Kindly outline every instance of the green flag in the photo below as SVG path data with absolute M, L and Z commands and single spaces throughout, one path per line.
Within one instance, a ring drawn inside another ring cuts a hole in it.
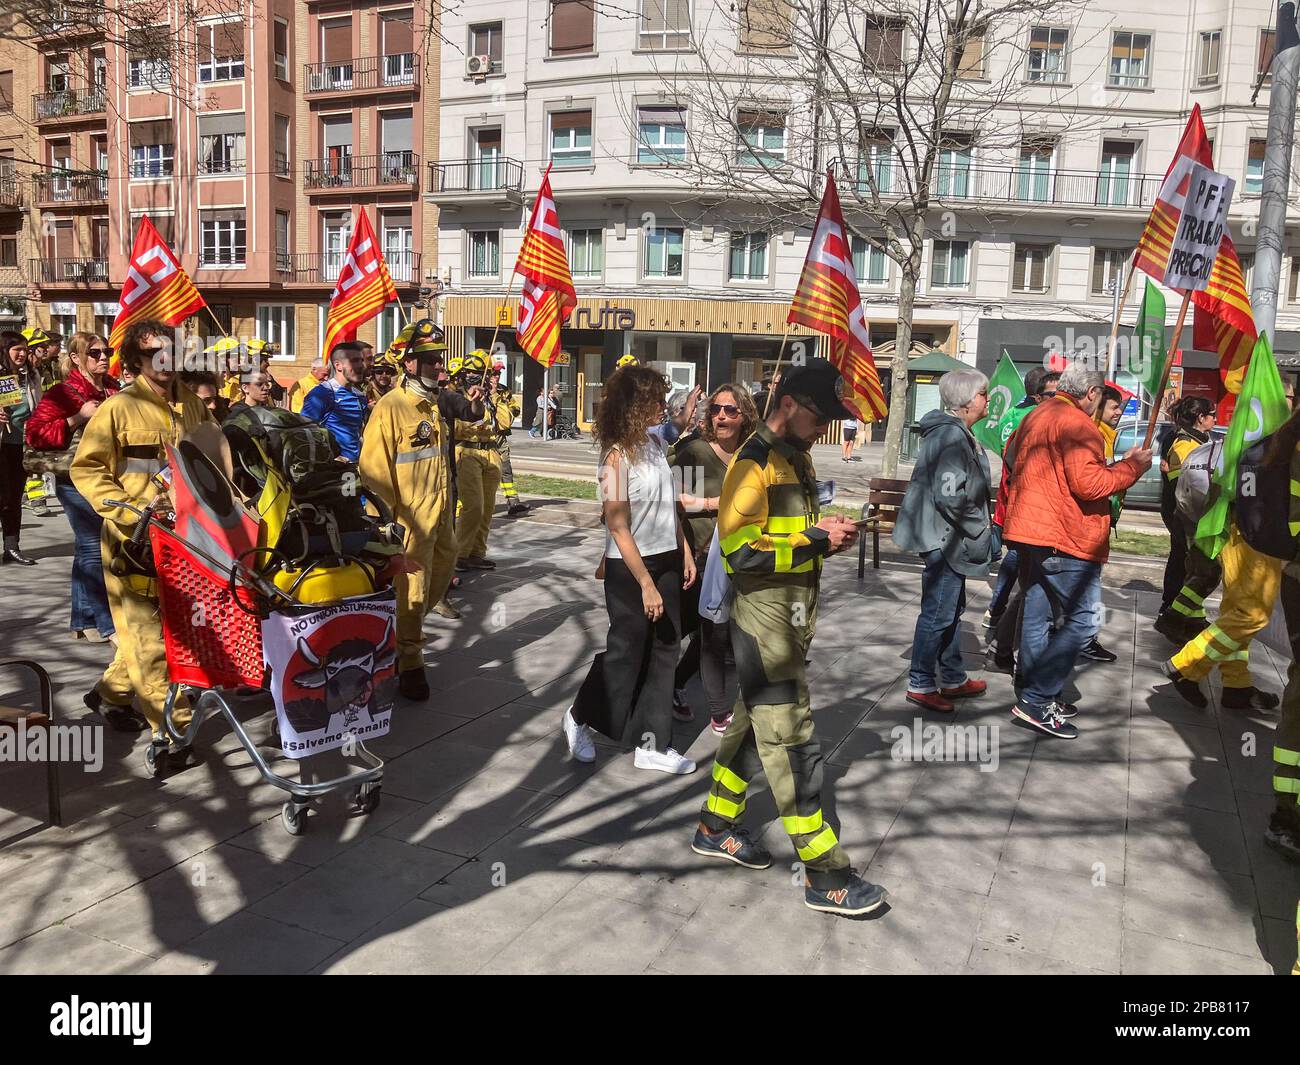
M 1267 336 L 1262 333 L 1255 345 L 1242 387 L 1236 402 L 1210 489 L 1208 509 L 1199 521 L 1196 531 L 1197 546 L 1211 558 L 1217 557 L 1227 539 L 1230 507 L 1236 495 L 1239 458 L 1248 447 L 1277 430 L 1290 417 L 1290 409 Z
M 1159 398 L 1156 394 L 1162 378 L 1166 353 L 1166 338 L 1165 334 L 1166 310 L 1165 300 L 1160 288 L 1147 278 L 1145 282 L 1145 292 L 1133 334 L 1133 350 L 1130 354 L 1129 368 L 1151 397 L 1153 402 L 1158 404 Z
M 988 385 L 988 405 L 987 418 L 972 426 L 972 434 L 985 446 L 1000 452 L 1001 442 L 997 429 L 999 421 L 1025 396 L 1023 382 L 1010 357 L 1004 350 L 1000 361 Z

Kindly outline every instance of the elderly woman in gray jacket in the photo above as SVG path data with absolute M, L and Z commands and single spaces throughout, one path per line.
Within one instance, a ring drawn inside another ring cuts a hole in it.
M 941 410 L 929 412 L 920 422 L 922 440 L 918 459 L 892 537 L 899 548 L 920 554 L 923 564 L 921 607 L 914 634 L 907 700 L 930 710 L 952 712 L 953 699 L 978 696 L 987 689 L 986 681 L 969 679 L 964 668 L 960 640 L 961 618 L 966 603 L 965 578 L 987 575 L 994 553 L 989 507 L 990 470 L 983 449 L 972 434 L 971 427 L 988 414 L 987 376 L 973 369 L 948 372 L 939 383 Z

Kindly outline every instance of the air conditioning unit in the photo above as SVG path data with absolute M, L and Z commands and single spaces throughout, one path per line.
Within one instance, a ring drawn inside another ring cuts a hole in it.
M 473 55 L 466 58 L 466 72 L 468 76 L 480 79 L 485 78 L 491 73 L 492 62 L 490 55 Z

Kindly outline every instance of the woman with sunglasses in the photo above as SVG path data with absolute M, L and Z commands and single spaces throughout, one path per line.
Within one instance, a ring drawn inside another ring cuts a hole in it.
M 35 566 L 36 560 L 23 555 L 19 547 L 22 507 L 27 476 L 23 463 L 25 425 L 32 411 L 38 404 L 41 394 L 38 372 L 31 358 L 28 342 L 19 332 L 0 332 L 0 377 L 16 378 L 20 398 L 16 403 L 0 407 L 0 526 L 3 536 L 3 548 L 0 554 L 0 562 Z
M 705 417 L 701 433 L 679 441 L 670 454 L 670 465 L 679 471 L 680 502 L 687 541 L 695 557 L 697 572 L 702 574 L 715 529 L 723 480 L 733 457 L 758 424 L 758 414 L 750 394 L 741 386 L 729 383 L 716 388 L 705 406 Z M 712 731 L 722 734 L 733 716 L 725 700 L 725 653 L 729 638 L 726 624 L 716 624 L 699 614 L 699 581 L 682 596 L 682 632 L 691 639 L 677 669 L 674 684 L 673 714 L 678 720 L 689 721 L 694 717 L 682 691 L 698 671 L 709 703 Z
M 75 638 L 100 642 L 112 638 L 115 630 L 106 596 L 100 546 L 102 520 L 72 483 L 69 469 L 84 427 L 108 397 L 118 392 L 118 383 L 108 375 L 109 349 L 104 338 L 89 332 L 77 332 L 71 337 L 62 365 L 63 380 L 45 393 L 26 426 L 28 447 L 53 454 L 52 469 L 55 479 L 55 493 L 72 528 L 75 541 L 72 575 L 71 628 Z

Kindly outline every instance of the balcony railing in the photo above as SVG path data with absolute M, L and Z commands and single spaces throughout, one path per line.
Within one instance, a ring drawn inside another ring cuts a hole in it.
M 304 83 L 308 95 L 331 92 L 353 92 L 362 90 L 410 88 L 417 85 L 419 77 L 419 55 L 415 53 L 399 53 L 393 55 L 361 57 L 305 65 Z
M 28 276 L 40 284 L 107 284 L 109 279 L 108 262 L 103 258 L 70 258 L 56 257 L 52 258 L 30 260 Z
M 81 0 L 75 3 L 58 4 L 27 16 L 40 38 L 98 32 L 103 29 L 105 18 L 105 5 L 95 0 Z
M 290 174 L 290 165 L 288 155 L 284 151 L 276 149 L 273 154 L 273 171 L 275 175 L 288 177 Z
M 21 186 L 17 177 L 12 174 L 2 174 L 0 178 L 0 208 L 20 208 L 22 204 Z
M 419 156 L 409 151 L 393 151 L 374 156 L 346 156 L 304 161 L 304 188 L 309 189 L 321 189 L 384 186 L 418 186 Z
M 429 192 L 434 193 L 509 192 L 521 193 L 524 167 L 521 161 L 503 157 L 494 159 L 454 160 L 429 163 Z
M 34 123 L 105 113 L 107 96 L 104 88 L 96 86 L 89 89 L 71 88 L 37 94 L 32 98 L 32 114 Z
M 106 201 L 108 193 L 106 175 L 62 172 L 38 174 L 32 177 L 34 201 L 38 204 L 69 203 L 93 203 Z
M 1111 171 L 1074 171 L 1032 166 L 988 166 L 973 164 L 941 164 L 935 168 L 931 189 L 931 198 L 946 204 L 963 201 L 998 202 L 1030 205 L 1080 207 L 1150 208 L 1163 181 L 1162 176 Z M 875 160 L 870 168 L 880 195 L 887 198 L 906 194 L 910 176 L 897 161 Z M 859 194 L 865 197 L 870 195 L 867 169 L 849 172 Z
M 288 275 L 288 280 L 301 284 L 333 285 L 337 282 L 346 254 L 345 250 L 332 250 L 314 253 L 297 253 L 290 256 L 277 255 L 277 270 Z M 411 251 L 384 251 L 384 256 L 392 280 L 399 285 L 418 284 L 420 279 L 421 252 Z

